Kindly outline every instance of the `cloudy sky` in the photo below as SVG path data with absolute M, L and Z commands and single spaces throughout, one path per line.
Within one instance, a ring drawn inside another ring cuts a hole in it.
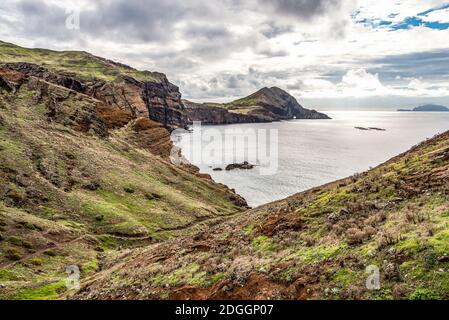
M 180 87 L 184 97 L 196 101 L 225 101 L 251 93 L 265 86 L 277 86 L 288 90 L 307 106 L 325 109 L 333 107 L 383 107 L 410 106 L 426 102 L 449 104 L 449 1 L 429 0 L 211 0 L 85 0 L 75 1 L 53 0 L 1 0 L 0 5 L 0 39 L 29 47 L 42 47 L 60 50 L 84 50 L 125 63 L 137 68 L 166 73 L 171 81 Z M 80 12 L 79 29 L 66 27 L 76 25 L 73 13 Z

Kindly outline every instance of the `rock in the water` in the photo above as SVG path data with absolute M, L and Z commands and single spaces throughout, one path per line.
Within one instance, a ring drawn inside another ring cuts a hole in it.
M 251 164 L 250 164 L 246 161 L 240 164 L 238 163 L 231 164 L 226 167 L 226 171 L 229 171 L 237 169 L 248 170 L 250 170 L 254 168 L 255 166 Z
M 355 127 L 355 129 L 363 131 L 386 131 L 386 129 L 384 129 L 376 127 Z

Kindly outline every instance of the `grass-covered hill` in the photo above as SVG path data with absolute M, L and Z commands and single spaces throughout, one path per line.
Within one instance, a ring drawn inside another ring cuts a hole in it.
M 33 49 L 21 47 L 7 42 L 0 41 L 0 62 L 27 62 L 36 64 L 46 68 L 53 72 L 71 74 L 79 77 L 85 80 L 101 80 L 112 81 L 118 76 L 123 75 L 127 75 L 142 81 L 150 81 L 161 82 L 165 76 L 161 73 L 145 71 L 140 71 L 123 64 L 92 55 L 90 53 L 78 51 L 65 51 L 61 52 L 45 49 Z
M 326 299 L 449 299 L 449 132 L 425 142 L 406 153 L 368 172 L 298 194 L 287 199 L 248 211 L 194 236 L 177 239 L 134 251 L 128 255 L 108 261 L 107 268 L 86 281 L 75 298 L 116 299 Z M 366 289 L 366 268 L 373 265 L 380 269 L 380 290 Z
M 296 99 L 287 92 L 279 88 L 275 87 L 268 88 L 266 87 L 248 96 L 223 105 L 223 107 L 235 113 L 264 117 L 270 120 L 302 119 L 328 119 L 330 118 L 326 115 L 313 110 L 306 109 L 299 104 Z
M 276 87 L 264 88 L 248 96 L 226 104 L 212 103 L 204 103 L 200 104 L 185 100 L 184 104 L 186 108 L 185 113 L 189 122 L 200 121 L 206 124 L 223 124 L 246 123 L 252 123 L 271 122 L 284 120 L 301 119 L 307 119 L 311 120 L 322 119 L 330 119 L 327 115 L 316 111 L 307 109 L 301 106 L 296 99 L 287 92 Z
M 184 109 L 178 89 L 161 74 L 142 72 L 83 52 L 59 52 L 37 49 L 27 49 L 0 42 L 0 299 L 56 299 L 60 298 L 129 299 L 133 298 L 152 299 L 311 299 L 449 299 L 449 133 L 438 136 L 368 172 L 302 193 L 281 201 L 247 211 L 245 201 L 226 187 L 215 183 L 192 166 L 176 167 L 168 161 L 172 146 L 169 129 L 185 125 Z M 82 290 L 68 292 L 65 283 L 67 266 L 80 266 Z M 381 273 L 381 290 L 366 289 L 366 266 L 377 265 Z M 288 113 L 292 105 L 287 103 Z
M 45 50 L 24 49 L 0 42 L 0 299 L 56 299 L 65 292 L 65 269 L 72 264 L 80 266 L 82 279 L 91 276 L 103 269 L 105 261 L 132 248 L 147 245 L 182 235 L 187 235 L 241 210 L 246 205 L 243 199 L 225 187 L 214 183 L 210 178 L 202 176 L 192 167 L 173 167 L 168 158 L 172 145 L 164 124 L 150 119 L 154 105 L 151 101 L 161 101 L 167 105 L 175 100 L 177 96 L 168 91 L 171 87 L 150 81 L 142 82 L 126 75 L 129 69 L 85 53 L 61 53 Z M 91 68 L 77 69 L 84 64 L 101 64 L 105 69 Z M 113 69 L 115 80 L 106 80 L 103 76 Z M 58 73 L 69 64 L 71 69 Z M 138 113 L 139 108 L 148 112 Z

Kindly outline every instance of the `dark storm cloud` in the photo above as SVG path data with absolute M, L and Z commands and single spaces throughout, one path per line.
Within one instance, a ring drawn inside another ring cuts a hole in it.
M 156 0 L 98 0 L 93 3 L 93 8 L 80 12 L 80 32 L 91 36 L 124 42 L 134 42 L 138 41 L 153 42 L 168 42 L 174 37 L 176 23 L 190 19 L 194 20 L 213 15 L 210 7 L 201 5 L 201 3 L 195 0 L 186 1 L 166 0 L 162 1 Z M 15 4 L 13 9 L 21 18 L 23 22 L 18 27 L 23 34 L 51 38 L 70 37 L 80 36 L 75 31 L 67 29 L 65 24 L 68 14 L 64 6 L 50 5 L 41 0 L 20 0 Z M 205 37 L 222 32 L 221 36 L 225 35 L 225 31 L 218 28 L 204 28 Z M 196 35 L 201 36 L 201 29 L 197 29 Z
M 17 13 L 22 22 L 15 25 L 16 31 L 20 32 L 22 36 L 41 38 L 51 38 L 57 40 L 66 40 L 75 37 L 75 35 L 70 33 L 66 26 L 66 21 L 67 15 L 65 9 L 60 7 L 48 5 L 44 1 L 23 0 L 13 4 L 7 9 Z
M 159 41 L 163 42 L 169 40 L 173 37 L 174 25 L 181 20 L 196 13 L 200 14 L 201 8 L 195 13 L 187 7 L 185 2 L 181 2 L 173 0 L 156 1 L 154 0 L 103 0 L 95 2 L 96 6 L 95 10 L 82 12 L 81 19 L 81 26 L 82 30 L 91 34 L 100 34 L 105 37 L 116 38 L 122 41 L 139 40 L 147 42 Z
M 16 30 L 20 37 L 31 38 L 36 42 L 43 45 L 57 41 L 77 43 L 81 46 L 93 39 L 99 42 L 114 41 L 119 45 L 150 44 L 159 45 L 158 49 L 163 48 L 164 56 L 158 57 L 163 64 L 169 55 L 185 68 L 194 67 L 199 60 L 207 61 L 225 58 L 235 52 L 241 52 L 250 48 L 268 57 L 278 57 L 287 55 L 286 51 L 269 49 L 264 41 L 295 30 L 291 23 L 282 18 L 289 14 L 307 21 L 313 18 L 333 11 L 340 4 L 339 0 L 227 0 L 206 2 L 198 0 L 102 0 L 92 1 L 89 6 L 80 12 L 80 30 L 69 30 L 66 26 L 67 13 L 63 1 L 55 4 L 41 0 L 18 0 L 9 6 L 3 2 L 0 7 L 6 6 L 8 11 L 12 12 L 24 23 L 17 23 Z M 237 16 L 246 10 L 259 13 L 264 19 L 243 34 L 232 31 L 228 27 L 243 22 Z M 185 46 L 181 48 L 174 43 L 179 40 L 185 40 Z M 6 21 L 0 20 L 0 24 L 7 25 Z
M 282 14 L 282 15 L 298 17 L 304 20 L 310 20 L 318 16 L 329 13 L 336 10 L 340 8 L 342 0 L 259 0 L 262 6 L 272 7 L 276 12 Z
M 444 50 L 428 51 L 397 55 L 392 55 L 372 60 L 367 61 L 368 63 L 378 65 L 378 67 L 370 68 L 369 72 L 381 74 L 381 80 L 389 81 L 394 80 L 398 75 L 402 78 L 412 78 L 423 77 L 427 79 L 436 79 L 436 80 L 445 78 L 449 69 L 449 49 Z
M 262 27 L 261 31 L 264 36 L 270 39 L 278 36 L 284 34 L 289 33 L 294 31 L 294 30 L 293 26 L 289 25 L 280 25 L 276 22 L 273 21 L 268 23 Z
M 186 38 L 196 38 L 194 39 L 202 38 L 206 40 L 219 40 L 224 38 L 228 38 L 232 36 L 226 27 L 217 25 L 203 24 L 195 24 L 187 26 L 183 33 Z

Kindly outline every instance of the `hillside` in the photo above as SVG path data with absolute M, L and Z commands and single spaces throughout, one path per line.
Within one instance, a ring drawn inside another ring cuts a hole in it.
M 283 90 L 276 87 L 264 88 L 249 96 L 226 104 L 209 103 L 199 104 L 188 101 L 184 101 L 187 117 L 190 122 L 195 121 L 201 121 L 207 124 L 254 123 L 296 119 L 331 119 L 326 115 L 313 110 L 309 110 L 302 107 L 293 96 Z
M 0 42 L 0 299 L 53 299 L 62 298 L 85 299 L 262 299 L 393 299 L 449 298 L 449 132 L 434 138 L 368 172 L 327 185 L 248 211 L 246 201 L 225 186 L 215 183 L 192 166 L 175 167 L 168 161 L 171 150 L 170 130 L 187 125 L 190 120 L 178 89 L 163 74 L 143 72 L 82 52 L 60 52 L 38 49 L 27 49 Z M 256 122 L 298 118 L 326 118 L 321 114 L 302 108 L 288 93 L 276 88 L 266 88 L 249 97 L 227 105 L 207 105 L 232 121 L 249 117 Z M 83 286 L 79 292 L 67 292 L 65 284 L 66 268 L 71 265 L 79 265 Z M 381 290 L 370 291 L 365 288 L 365 267 L 376 264 L 382 270 Z
M 270 88 L 264 88 L 249 96 L 224 105 L 228 110 L 232 110 L 233 112 L 259 116 L 264 117 L 283 120 L 295 118 L 300 119 L 330 119 L 327 115 L 318 112 L 314 110 L 309 110 L 302 107 L 296 100 L 296 99 L 282 89 L 275 87 Z
M 48 82 L 55 84 L 102 101 L 109 106 L 113 106 L 135 117 L 145 117 L 163 124 L 165 128 L 170 130 L 187 125 L 179 88 L 169 82 L 166 76 L 160 73 L 144 71 L 139 71 L 130 67 L 103 58 L 97 57 L 85 52 L 68 51 L 64 52 L 53 51 L 44 49 L 29 49 L 0 41 L 0 67 L 18 72 L 28 76 L 36 77 Z
M 0 299 L 54 299 L 65 291 L 65 267 L 76 264 L 80 266 L 83 279 L 101 270 L 106 260 L 128 249 L 147 245 L 182 235 L 188 235 L 217 222 L 246 208 L 246 202 L 226 187 L 215 183 L 207 176 L 201 175 L 194 166 L 176 167 L 168 161 L 172 145 L 168 128 L 181 125 L 177 107 L 181 106 L 179 92 L 164 76 L 157 79 L 141 74 L 146 80 L 138 80 L 129 76 L 135 72 L 128 68 L 88 54 L 25 49 L 1 42 L 0 47 Z M 78 65 L 102 64 L 101 75 L 98 68 L 78 70 Z M 65 57 L 73 62 L 73 66 L 67 67 Z M 165 116 L 156 122 L 161 111 Z
M 45 49 L 33 49 L 25 48 L 6 42 L 0 41 L 0 61 L 5 62 L 27 62 L 37 64 L 55 73 L 69 73 L 86 81 L 91 80 L 95 81 L 100 80 L 111 81 L 115 80 L 117 76 L 124 75 L 130 76 L 138 80 L 156 82 L 160 83 L 164 81 L 165 75 L 156 72 L 140 71 L 123 64 L 99 57 L 86 52 L 76 51 L 65 51 L 61 52 Z
M 449 131 L 428 141 L 368 172 L 298 194 L 287 199 L 248 211 L 191 237 L 185 237 L 137 250 L 108 261 L 104 270 L 85 282 L 81 291 L 71 298 L 82 299 L 323 299 L 449 299 Z M 381 289 L 371 291 L 366 288 L 366 268 L 371 265 L 379 266 L 381 274 Z

